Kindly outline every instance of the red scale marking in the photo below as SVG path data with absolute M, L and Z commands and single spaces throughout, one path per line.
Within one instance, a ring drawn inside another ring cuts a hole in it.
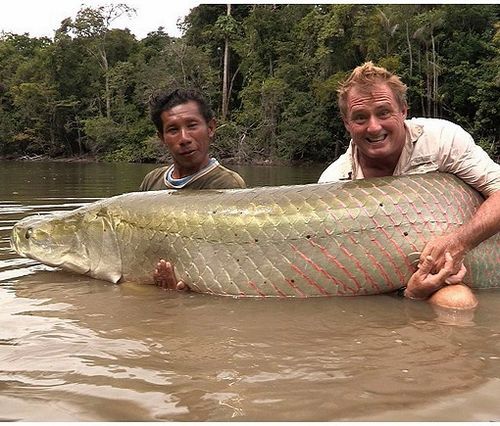
M 362 289 L 360 285 L 344 266 L 330 253 L 328 251 L 325 247 L 320 246 L 316 244 L 315 247 L 320 249 L 325 256 L 330 262 L 335 264 L 335 266 L 344 271 L 354 282 L 358 290 L 352 288 L 343 282 L 337 279 L 331 275 L 326 271 L 322 269 L 320 272 L 324 274 L 327 278 L 334 282 L 337 287 L 342 287 L 344 294 L 349 292 L 354 295 L 358 293 Z
M 464 205 L 470 207 L 476 204 L 476 202 L 473 198 L 470 193 L 466 192 L 461 188 L 460 189 L 460 190 L 449 195 L 453 196 L 456 202 L 456 206 L 458 209 L 460 213 L 462 218 L 466 218 L 466 213 L 464 209 L 461 207 Z M 457 196 L 460 196 L 462 202 L 461 203 Z M 465 196 L 465 195 L 467 195 L 467 200 Z
M 373 288 L 380 293 L 382 292 L 381 288 L 379 287 L 373 279 L 367 272 L 357 258 L 344 247 L 341 244 L 339 247 L 347 256 L 353 260 L 353 261 L 362 272 L 365 277 L 371 284 L 372 288 Z
M 318 290 L 321 294 L 326 295 L 331 295 L 328 291 L 317 283 L 303 272 L 299 267 L 294 264 L 291 264 L 291 267 L 302 276 L 306 279 L 307 282 Z M 297 253 L 301 257 L 316 270 L 320 272 L 326 272 L 322 268 L 318 266 L 315 262 L 299 250 L 298 250 L 296 246 L 292 244 L 291 246 L 293 251 Z
M 375 224 L 376 228 L 380 230 L 392 244 L 396 249 L 404 260 L 407 266 L 408 266 L 411 270 L 412 266 L 404 252 L 401 248 L 387 232 L 377 221 L 374 216 L 371 216 L 368 214 L 367 215 L 372 221 Z M 398 274 L 401 278 L 402 276 L 399 270 Z M 367 210 L 363 206 L 362 208 L 364 209 L 367 214 Z
M 464 216 L 464 211 L 461 207 L 461 203 L 458 200 L 455 194 L 452 193 L 445 187 L 440 183 L 436 182 L 436 185 L 440 185 L 441 189 L 441 194 L 446 201 L 448 206 L 447 212 L 453 212 L 455 219 L 454 223 L 458 224 L 462 224 Z M 458 209 L 461 216 L 459 216 L 455 209 L 450 208 L 453 204 Z M 449 199 L 453 197 L 454 203 Z M 457 192 L 462 193 L 461 189 Z
M 323 269 L 316 265 L 315 269 L 323 274 L 333 281 L 335 285 L 342 287 L 344 292 L 350 291 L 353 294 L 357 294 L 361 290 L 361 286 L 354 276 L 347 269 L 324 247 L 316 243 L 311 240 L 308 242 L 316 248 L 319 248 L 322 253 L 330 262 L 335 264 L 339 268 L 353 281 L 357 288 L 355 290 L 349 286 L 341 281 L 338 280 Z
M 406 217 L 409 224 L 411 226 L 407 215 L 402 209 L 398 202 L 397 204 L 394 199 L 388 194 L 386 194 L 391 200 L 394 206 L 399 210 L 401 215 L 404 217 Z M 391 215 L 387 214 L 385 215 L 389 217 L 389 218 L 395 229 L 396 228 L 400 225 L 396 224 Z M 414 251 L 419 251 L 417 247 L 413 243 L 409 242 L 410 245 Z M 412 205 L 415 209 L 418 215 L 418 211 L 413 204 L 408 201 L 408 204 Z M 408 200 L 406 194 L 402 193 L 406 198 Z M 420 238 L 423 240 L 422 236 Z M 428 225 L 428 223 L 425 224 Z M 382 209 L 384 208 L 383 206 Z
M 326 295 L 330 295 L 329 293 L 324 290 L 321 286 L 308 276 L 298 267 L 294 264 L 290 264 L 291 268 L 297 273 L 305 279 L 307 283 L 318 290 L 321 294 Z
M 427 193 L 432 197 L 434 201 L 434 205 L 436 205 L 441 211 L 445 217 L 447 223 L 448 222 L 449 222 L 447 209 L 445 209 L 433 193 L 426 188 L 425 186 L 421 185 L 421 189 Z M 433 215 L 433 218 L 436 224 L 438 222 L 437 218 Z M 432 215 L 432 210 L 430 211 L 431 215 Z M 432 184 L 429 185 L 433 186 Z
M 418 210 L 414 203 L 411 201 L 406 193 L 402 192 L 403 197 L 404 196 L 408 203 L 413 209 L 416 212 L 417 216 L 421 216 L 422 212 Z M 419 238 L 423 245 L 426 243 L 426 240 L 423 238 L 422 233 L 415 225 L 413 227 L 412 225 L 412 230 Z M 431 233 L 432 230 L 428 221 L 424 221 L 418 224 L 421 225 L 423 224 Z M 420 251 L 412 242 L 413 249 L 416 251 Z M 413 188 L 410 189 L 415 192 Z
M 464 191 L 458 191 L 458 194 L 455 194 L 456 204 L 456 208 L 457 208 L 459 212 L 461 217 L 464 218 L 467 216 L 467 213 L 462 206 L 473 206 L 476 204 L 469 195 L 466 200 Z M 458 200 L 458 196 L 460 196 L 461 200 Z
M 378 240 L 374 239 L 373 241 L 381 251 L 385 254 L 388 259 L 393 265 L 396 272 L 402 283 L 405 279 L 403 274 L 401 272 L 392 258 L 386 249 L 382 246 Z M 378 228 L 382 231 L 387 238 L 396 248 L 399 251 L 409 268 L 411 268 L 411 264 L 410 264 L 408 259 L 399 247 L 392 239 L 382 227 L 376 222 L 373 217 L 372 219 L 376 224 Z
M 431 234 L 435 233 L 434 232 L 432 228 L 430 223 L 432 222 L 438 224 L 438 222 L 436 218 L 432 213 L 432 208 L 428 207 L 425 209 L 429 212 L 430 220 L 424 222 L 425 225 Z M 408 188 L 412 190 L 415 194 L 415 195 L 421 199 L 423 205 L 428 206 L 429 206 L 429 204 L 421 195 L 420 193 L 415 190 L 412 186 L 408 186 Z M 432 205 L 437 204 L 441 207 L 436 198 L 431 194 L 435 201 L 436 202 Z M 415 210 L 416 210 L 418 214 L 420 214 L 414 205 L 414 203 L 410 203 Z M 423 239 L 422 239 L 424 246 L 427 242 L 427 241 Z M 400 191 L 400 193 L 406 197 L 406 195 L 404 192 Z M 423 185 L 419 185 L 420 188 Z
M 371 253 L 367 252 L 366 251 L 366 255 L 380 272 L 383 276 L 386 281 L 387 286 L 391 288 L 394 288 L 393 283 L 390 282 L 390 279 L 385 270 L 382 266 L 375 258 Z M 358 244 L 351 235 L 349 238 L 353 243 L 354 244 Z
M 461 195 L 463 200 L 464 200 L 464 205 L 469 207 L 474 206 L 476 206 L 477 209 L 477 199 L 469 192 L 461 191 L 460 194 Z M 464 197 L 467 196 L 467 199 Z
M 279 296 L 279 297 L 283 297 L 284 298 L 288 296 L 282 292 L 275 284 L 271 282 L 272 283 L 270 283 L 273 288 L 274 288 L 276 292 Z
M 252 281 L 249 281 L 248 283 L 250 287 L 251 287 L 257 292 L 259 296 L 264 297 L 266 297 L 266 295 L 260 291 L 260 290 L 256 284 Z
M 407 257 L 396 242 L 390 237 L 380 224 L 376 221 L 375 217 L 368 215 L 375 225 L 377 229 L 379 229 L 394 246 L 403 258 L 409 269 L 413 268 Z M 389 260 L 393 265 L 399 278 L 400 278 L 401 282 L 404 282 L 404 276 L 394 262 L 392 258 L 388 253 L 384 247 L 375 239 L 374 242 L 386 255 Z
M 285 279 L 285 280 L 289 286 L 293 288 L 297 293 L 300 297 L 304 297 L 305 299 L 306 295 L 301 291 L 301 289 L 293 283 L 291 279 Z
M 393 264 L 394 268 L 397 272 L 402 282 L 404 281 L 404 276 L 399 270 L 389 254 L 379 243 L 378 241 L 373 242 L 379 247 L 382 251 L 389 261 Z M 377 267 L 386 280 L 388 287 L 395 288 L 393 283 L 390 282 L 390 279 L 386 272 L 382 267 L 373 257 L 374 256 L 369 255 L 372 261 Z M 334 262 L 337 262 L 337 266 L 344 268 L 330 253 L 329 255 Z M 372 220 L 377 228 L 381 228 L 381 226 L 376 222 L 372 216 L 368 215 Z M 333 231 L 325 228 L 325 233 L 328 235 L 333 235 Z M 412 243 L 413 250 L 418 251 L 417 247 Z M 382 194 L 387 195 L 377 187 L 376 187 Z M 347 211 L 347 206 L 341 202 L 341 203 Z M 423 240 L 423 237 L 419 234 L 420 239 Z M 349 288 L 351 292 L 355 292 L 353 289 Z M 352 236 L 348 237 L 354 241 Z M 418 210 L 416 214 L 419 214 Z M 392 200 L 395 205 L 396 203 Z
M 387 232 L 383 227 L 380 227 L 379 226 L 380 230 L 393 245 L 405 261 L 406 264 L 411 270 L 412 266 L 407 257 L 401 248 L 394 239 L 390 237 L 390 236 Z
M 418 251 L 418 248 L 415 246 L 416 245 L 408 240 L 407 240 L 409 244 L 414 251 Z M 408 218 L 408 216 L 402 211 L 402 208 L 398 205 L 395 206 L 400 210 L 400 211 L 402 215 Z M 391 222 L 393 222 L 395 227 L 396 227 L 396 224 L 394 223 L 391 216 L 389 215 Z M 409 220 L 407 219 L 409 225 L 412 229 L 413 231 L 413 228 L 409 222 Z M 418 234 L 417 232 L 414 233 Z M 425 224 L 428 225 L 428 223 Z

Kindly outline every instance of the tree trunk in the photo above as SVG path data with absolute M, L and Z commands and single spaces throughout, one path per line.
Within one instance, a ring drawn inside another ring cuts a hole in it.
M 111 120 L 111 100 L 109 84 L 109 76 L 107 72 L 106 71 L 105 80 L 105 87 L 106 107 L 106 117 Z
M 99 51 L 101 66 L 103 70 L 105 79 L 105 95 L 106 113 L 106 117 L 111 120 L 111 96 L 109 84 L 109 66 L 106 53 L 104 46 Z
M 421 116 L 425 117 L 426 115 L 425 100 L 425 88 L 422 87 L 422 90 L 420 90 L 420 98 L 421 112 Z M 421 76 L 423 72 L 422 67 L 422 53 L 420 49 L 421 48 L 417 49 L 417 58 L 418 72 L 419 76 Z
M 229 100 L 229 67 L 230 63 L 229 52 L 229 37 L 226 35 L 225 40 L 224 56 L 223 73 L 222 101 L 222 120 L 226 119 L 228 114 Z M 227 15 L 230 16 L 231 14 L 231 4 L 227 4 Z
M 433 79 L 432 83 L 433 89 L 433 116 L 438 118 L 438 81 L 437 60 L 437 56 L 435 48 L 435 42 L 433 34 L 431 33 L 432 56 L 432 69 L 433 73 L 432 77 Z
M 432 89 L 431 70 L 431 66 L 429 57 L 429 53 L 427 47 L 426 48 L 426 90 L 427 108 L 427 112 L 428 114 L 432 114 Z
M 77 132 L 77 141 L 78 145 L 79 155 L 82 155 L 83 153 L 83 146 L 82 142 L 81 129 L 80 120 L 78 115 L 75 115 L 76 128 Z
M 406 20 L 406 38 L 408 46 L 409 56 L 409 74 L 411 78 L 412 76 L 413 64 L 412 51 L 409 34 L 408 22 Z

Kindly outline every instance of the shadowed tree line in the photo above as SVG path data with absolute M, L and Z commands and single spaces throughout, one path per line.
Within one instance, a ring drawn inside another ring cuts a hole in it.
M 114 20 L 125 14 L 134 19 L 135 11 L 123 3 L 114 6 L 82 7 L 76 16 L 64 19 L 52 38 L 34 38 L 26 34 L 0 33 L 0 155 L 9 158 L 28 156 L 66 157 L 89 156 L 100 160 L 139 162 L 164 161 L 165 151 L 160 146 L 148 117 L 146 105 L 149 95 L 158 88 L 195 87 L 207 94 L 219 116 L 218 137 L 212 148 L 218 158 L 240 162 L 270 161 L 331 161 L 343 152 L 349 142 L 336 105 L 336 86 L 355 66 L 370 60 L 399 74 L 409 87 L 410 115 L 445 118 L 462 125 L 497 162 L 500 154 L 500 6 L 495 4 L 435 5 L 370 5 L 348 4 L 312 5 L 199 5 L 180 23 L 184 34 L 179 38 L 169 36 L 161 27 L 139 40 L 128 30 L 111 29 Z

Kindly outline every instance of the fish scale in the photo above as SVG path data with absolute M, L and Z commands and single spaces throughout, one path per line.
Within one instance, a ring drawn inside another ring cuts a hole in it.
M 174 262 L 178 278 L 183 279 L 192 290 L 203 293 L 241 297 L 316 297 L 378 294 L 396 290 L 406 283 L 414 271 L 418 254 L 432 237 L 451 231 L 470 219 L 484 199 L 480 194 L 450 174 L 428 173 L 424 175 L 378 178 L 339 183 L 268 187 L 235 190 L 171 191 L 129 193 L 92 203 L 74 211 L 24 219 L 14 226 L 11 243 L 19 254 L 36 259 L 44 263 L 114 282 L 129 281 L 151 283 L 154 269 L 160 257 Z M 465 262 L 469 272 L 465 280 L 472 287 L 490 288 L 500 286 L 500 238 L 496 235 L 481 244 L 467 255 Z

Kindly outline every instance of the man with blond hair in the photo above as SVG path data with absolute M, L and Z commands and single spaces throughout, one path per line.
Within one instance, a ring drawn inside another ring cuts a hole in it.
M 338 90 L 338 104 L 344 124 L 351 137 L 350 144 L 346 152 L 327 168 L 320 177 L 319 182 L 331 182 L 387 176 L 396 176 L 440 171 L 453 174 L 480 192 L 486 199 L 470 220 L 452 232 L 435 238 L 428 242 L 422 251 L 418 268 L 405 289 L 405 296 L 415 299 L 426 299 L 430 296 L 453 307 L 470 307 L 478 303 L 468 288 L 460 285 L 444 287 L 461 281 L 465 272 L 462 262 L 466 253 L 482 242 L 500 231 L 500 167 L 473 140 L 470 134 L 457 125 L 445 120 L 428 118 L 415 118 L 407 120 L 408 107 L 406 99 L 407 86 L 397 76 L 371 62 L 368 62 L 356 68 Z

